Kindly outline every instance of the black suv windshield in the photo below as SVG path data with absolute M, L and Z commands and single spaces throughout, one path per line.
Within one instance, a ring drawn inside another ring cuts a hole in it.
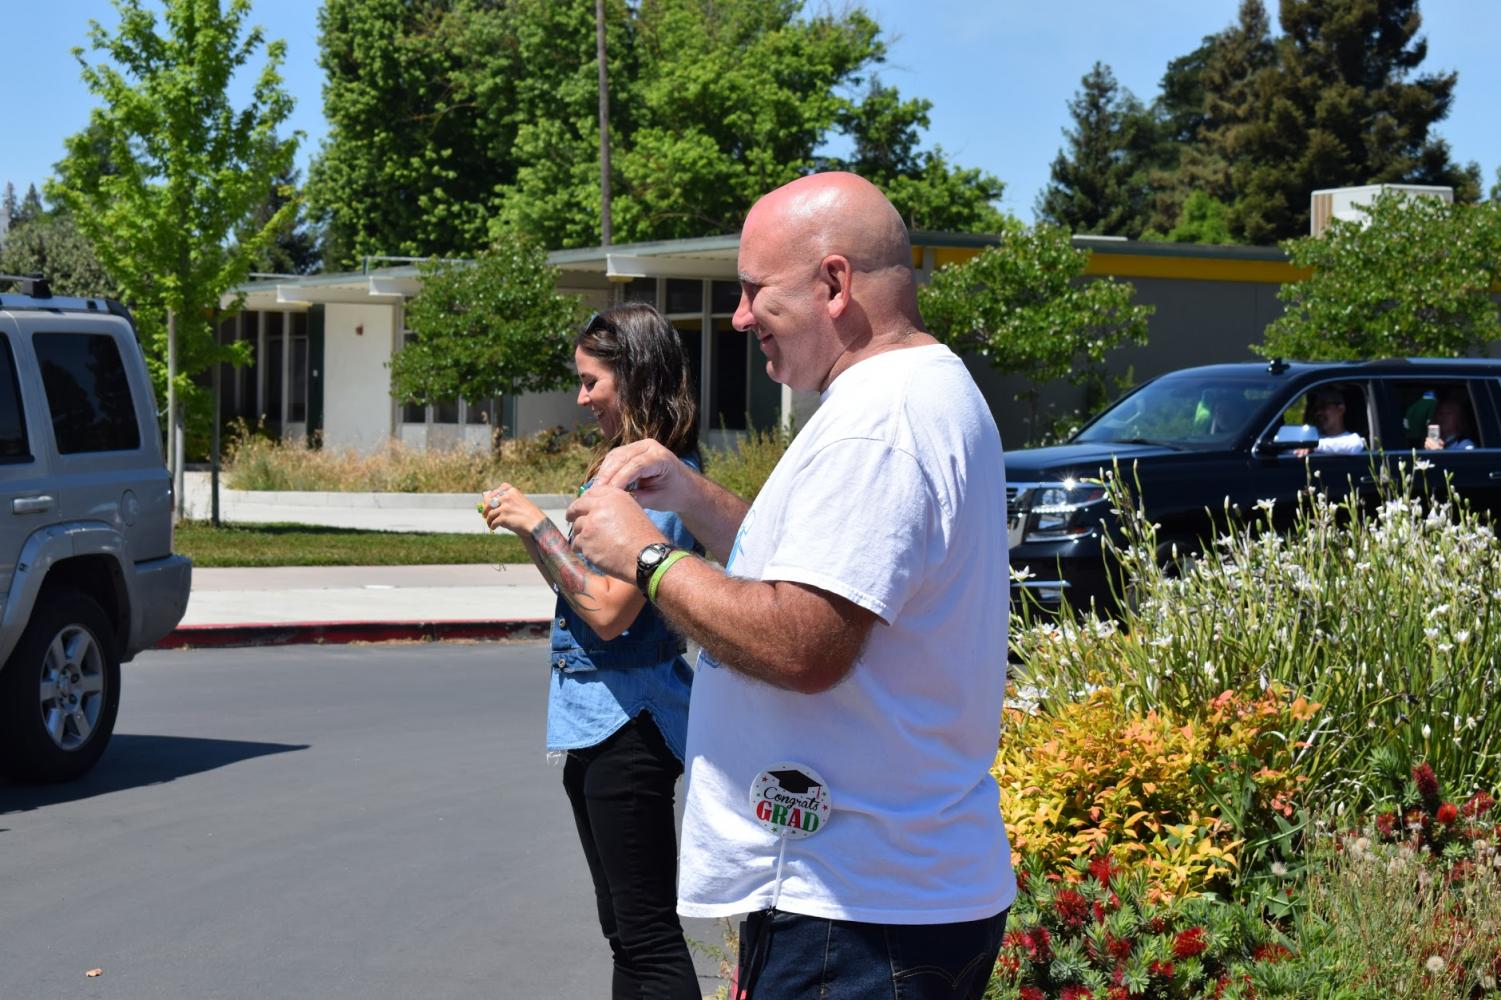
M 1244 435 L 1275 389 L 1264 381 L 1232 376 L 1199 373 L 1190 375 L 1170 375 L 1154 380 L 1107 409 L 1073 438 L 1075 443 L 1147 443 L 1199 450 L 1226 447 Z

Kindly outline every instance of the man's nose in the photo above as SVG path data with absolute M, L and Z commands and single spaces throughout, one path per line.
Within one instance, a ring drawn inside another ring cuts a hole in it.
M 743 290 L 732 318 L 732 325 L 735 330 L 747 334 L 756 324 L 750 306 L 749 298 Z

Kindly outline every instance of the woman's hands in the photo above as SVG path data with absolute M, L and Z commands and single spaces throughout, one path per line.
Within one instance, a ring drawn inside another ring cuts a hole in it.
M 483 494 L 480 510 L 490 529 L 504 528 L 524 537 L 530 536 L 546 516 L 523 492 L 503 482 L 495 489 Z

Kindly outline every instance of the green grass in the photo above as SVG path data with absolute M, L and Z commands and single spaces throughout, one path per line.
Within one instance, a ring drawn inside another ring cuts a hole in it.
M 290 524 L 239 524 L 214 527 L 205 522 L 182 522 L 176 527 L 174 550 L 190 557 L 198 568 L 245 567 L 523 563 L 529 561 L 524 548 L 517 537 L 503 531 L 494 535 L 451 533 L 405 533 Z

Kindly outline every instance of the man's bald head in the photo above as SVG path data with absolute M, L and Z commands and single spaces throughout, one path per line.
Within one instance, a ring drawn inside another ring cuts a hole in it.
M 910 271 L 912 264 L 911 242 L 901 216 L 876 186 L 852 173 L 830 172 L 801 177 L 767 194 L 756 203 L 746 219 L 742 238 L 772 237 L 815 260 L 833 253 L 845 256 L 857 270 L 872 271 L 900 267 Z

